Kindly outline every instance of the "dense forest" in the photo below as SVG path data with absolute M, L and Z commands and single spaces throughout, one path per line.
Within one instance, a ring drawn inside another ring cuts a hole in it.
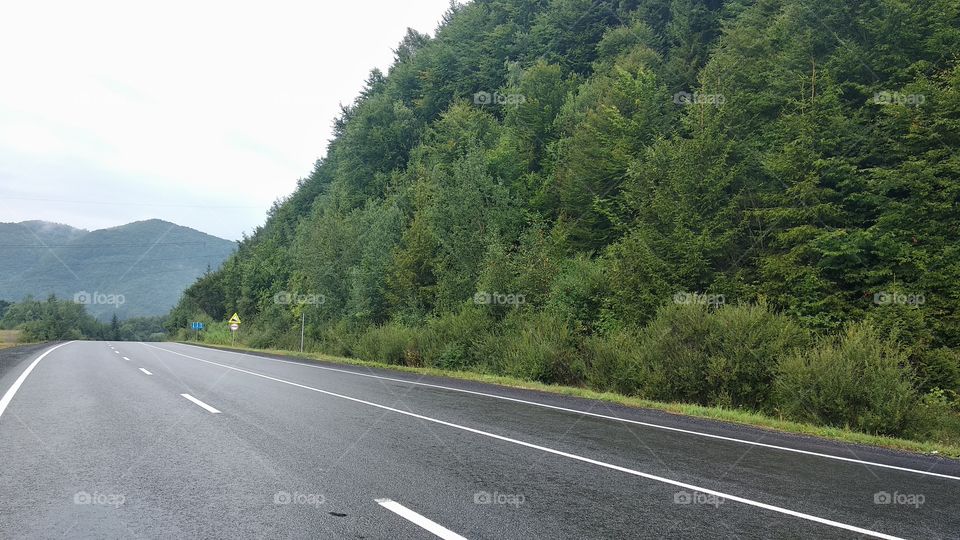
M 956 0 L 623 0 L 479 0 L 451 7 L 433 37 L 410 30 L 398 46 L 388 74 L 373 70 L 356 102 L 344 107 L 325 155 L 221 267 L 191 285 L 169 318 L 172 328 L 187 328 L 191 320 L 222 321 L 236 310 L 245 319 L 241 340 L 252 347 L 295 347 L 303 313 L 310 350 L 408 365 L 473 370 L 667 400 L 752 409 L 776 416 L 885 434 L 937 438 L 956 437 L 960 358 L 960 5 Z
M 166 338 L 163 317 L 138 317 L 121 320 L 115 313 L 109 322 L 101 322 L 87 312 L 85 305 L 68 300 L 59 299 L 54 295 L 50 295 L 44 302 L 30 297 L 15 303 L 0 300 L 0 330 L 18 330 L 21 342 L 34 342 L 87 339 L 110 340 L 159 341 Z

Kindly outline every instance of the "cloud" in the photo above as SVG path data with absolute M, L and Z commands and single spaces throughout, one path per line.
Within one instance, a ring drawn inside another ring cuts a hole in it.
M 272 201 L 290 193 L 325 151 L 340 104 L 354 100 L 371 67 L 388 68 L 395 48 L 408 26 L 432 32 L 449 4 L 446 0 L 355 2 L 265 2 L 255 5 L 231 2 L 176 2 L 151 5 L 118 1 L 9 3 L 0 9 L 0 67 L 5 77 L 0 89 L 0 222 L 42 218 L 91 229 L 153 216 L 233 239 L 261 224 Z

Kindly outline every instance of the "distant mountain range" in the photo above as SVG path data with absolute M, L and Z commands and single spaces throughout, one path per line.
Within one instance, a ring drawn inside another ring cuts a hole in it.
M 51 294 L 87 304 L 88 312 L 103 320 L 109 320 L 115 312 L 120 318 L 164 314 L 177 302 L 183 290 L 209 269 L 215 271 L 236 247 L 233 242 L 169 222 L 154 219 L 101 230 L 89 231 L 61 224 L 42 221 L 29 221 L 18 223 L 0 223 L 0 299 L 18 301 L 29 295 L 42 299 Z

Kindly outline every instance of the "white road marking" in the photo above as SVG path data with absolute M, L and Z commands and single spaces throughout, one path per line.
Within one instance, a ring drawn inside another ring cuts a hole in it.
M 128 357 L 124 356 L 122 358 L 127 361 L 131 361 L 130 360 Z
M 428 531 L 436 536 L 445 540 L 467 540 L 466 538 L 407 508 L 391 499 L 383 498 L 375 500 L 378 504 L 413 523 Z
M 183 397 L 211 413 L 217 414 L 222 412 L 213 407 L 207 404 L 188 394 L 179 394 Z
M 74 342 L 72 341 L 60 344 L 48 349 L 33 361 L 15 381 L 11 387 L 7 391 L 0 400 L 0 417 L 2 415 L 14 396 L 30 373 L 41 360 L 53 351 L 65 345 Z
M 719 497 L 751 506 L 845 530 L 868 536 L 890 540 L 902 540 L 898 537 L 843 523 L 710 489 L 674 480 L 660 476 L 535 444 L 403 410 L 277 378 L 251 371 L 191 356 L 148 344 L 141 344 L 187 358 L 273 381 L 366 405 L 437 424 L 563 457 L 636 476 L 690 490 Z
M 151 375 L 153 374 L 149 371 L 143 368 L 139 368 L 140 371 L 147 375 Z
M 120 352 L 116 350 L 114 350 L 112 351 L 116 354 L 120 354 Z
M 285 363 L 365 377 L 446 390 L 513 402 L 609 420 L 624 422 L 647 427 L 731 442 L 847 462 L 954 480 L 960 480 L 960 477 L 951 475 L 839 456 L 724 436 L 613 416 L 552 405 L 494 394 L 397 378 L 361 373 L 354 371 L 272 358 L 222 349 L 212 349 L 217 351 L 260 359 Z M 187 344 L 181 344 L 205 350 L 211 349 Z

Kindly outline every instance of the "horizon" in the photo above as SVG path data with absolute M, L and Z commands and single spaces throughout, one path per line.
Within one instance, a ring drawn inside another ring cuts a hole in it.
M 408 28 L 432 35 L 450 4 L 445 0 L 429 0 L 409 5 L 382 1 L 371 4 L 312 5 L 282 0 L 266 18 L 255 6 L 181 4 L 150 11 L 150 18 L 138 17 L 135 9 L 117 0 L 100 0 L 80 7 L 59 0 L 8 6 L 0 23 L 0 51 L 17 51 L 17 55 L 0 53 L 6 76 L 0 91 L 0 222 L 40 221 L 66 222 L 79 229 L 98 230 L 154 217 L 234 241 L 264 224 L 273 202 L 290 195 L 325 154 L 341 104 L 348 105 L 359 95 L 371 70 L 387 71 Z M 52 22 L 47 14 L 56 11 L 64 15 Z M 164 38 L 173 32 L 179 37 L 174 42 Z

